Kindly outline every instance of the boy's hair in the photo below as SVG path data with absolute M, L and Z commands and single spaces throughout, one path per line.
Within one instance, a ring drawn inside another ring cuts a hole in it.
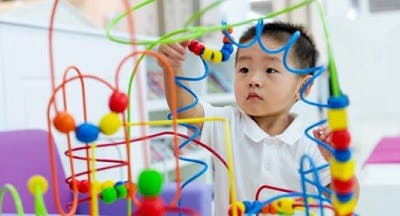
M 291 50 L 296 58 L 297 63 L 300 68 L 308 68 L 315 67 L 319 53 L 310 35 L 307 34 L 303 26 L 289 23 L 286 23 L 278 21 L 268 23 L 264 24 L 262 31 L 262 36 L 267 35 L 273 39 L 283 43 L 287 43 L 291 36 L 297 31 L 299 31 L 301 35 L 297 40 L 291 49 Z M 256 26 L 251 27 L 243 33 L 239 40 L 240 43 L 243 43 L 252 39 L 256 36 Z

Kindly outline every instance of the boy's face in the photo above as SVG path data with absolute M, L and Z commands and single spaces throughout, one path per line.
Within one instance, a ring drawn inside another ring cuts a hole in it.
M 271 117 L 289 113 L 292 106 L 295 102 L 302 83 L 299 75 L 294 74 L 286 70 L 283 64 L 283 53 L 275 54 L 269 54 L 264 52 L 256 42 L 253 46 L 243 49 L 239 49 L 237 56 L 237 60 L 235 68 L 235 75 L 234 88 L 237 105 L 250 116 L 257 117 Z M 270 49 L 275 49 L 283 45 L 275 40 L 263 36 L 264 45 Z M 288 54 L 288 64 L 292 67 L 296 67 L 293 60 L 292 54 Z

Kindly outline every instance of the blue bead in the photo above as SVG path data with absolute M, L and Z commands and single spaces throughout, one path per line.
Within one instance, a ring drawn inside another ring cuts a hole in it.
M 342 151 L 338 150 L 335 150 L 334 156 L 337 161 L 344 162 L 348 162 L 346 161 L 350 160 L 351 156 L 351 151 L 348 149 Z
M 230 54 L 233 53 L 234 48 L 233 48 L 232 44 L 228 43 L 224 43 L 224 44 L 221 50 L 227 50 Z
M 76 130 L 76 138 L 81 142 L 86 143 L 90 143 L 96 141 L 98 137 L 100 131 L 98 127 L 92 124 L 88 123 L 84 123 L 80 125 L 79 125 Z
M 328 104 L 329 108 L 344 108 L 348 106 L 349 104 L 349 100 L 347 96 L 346 95 L 342 95 L 338 97 L 330 97 L 328 100 Z
M 243 203 L 245 207 L 245 213 L 248 213 L 252 206 L 252 203 L 249 201 L 243 201 Z
M 341 194 L 337 193 L 336 195 L 337 199 L 338 200 L 343 203 L 345 203 L 351 200 L 353 196 L 353 192 L 352 192 L 345 194 Z
M 121 181 L 119 181 L 115 183 L 114 186 L 115 187 L 122 185 L 123 185 L 125 184 Z
M 223 49 L 221 50 L 220 50 L 222 54 L 222 61 L 225 61 L 229 59 L 230 58 L 230 54 L 227 50 Z

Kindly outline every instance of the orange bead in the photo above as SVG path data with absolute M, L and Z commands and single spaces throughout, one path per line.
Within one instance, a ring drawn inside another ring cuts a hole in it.
M 75 130 L 76 127 L 75 122 L 73 118 L 69 113 L 65 112 L 61 111 L 63 112 L 58 112 L 53 120 L 53 124 L 56 129 L 61 132 L 66 134 L 70 132 Z

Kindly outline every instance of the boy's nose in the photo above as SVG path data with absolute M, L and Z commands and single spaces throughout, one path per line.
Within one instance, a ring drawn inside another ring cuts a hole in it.
M 255 73 L 255 74 L 252 75 L 249 80 L 249 87 L 261 87 L 261 83 L 262 83 L 260 75 Z

